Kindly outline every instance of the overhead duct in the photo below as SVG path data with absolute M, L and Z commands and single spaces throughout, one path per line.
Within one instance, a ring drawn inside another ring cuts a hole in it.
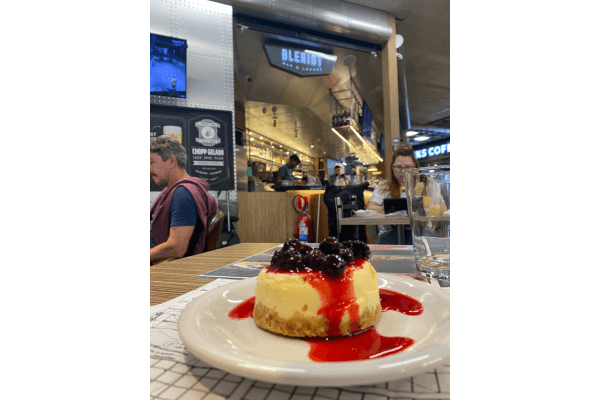
M 303 1 L 283 0 L 212 0 L 218 3 L 231 5 L 235 13 L 241 13 L 258 18 L 269 20 L 314 31 L 318 31 L 351 39 L 383 45 L 387 42 L 392 33 L 392 28 L 387 25 L 387 12 L 337 0 L 307 0 Z

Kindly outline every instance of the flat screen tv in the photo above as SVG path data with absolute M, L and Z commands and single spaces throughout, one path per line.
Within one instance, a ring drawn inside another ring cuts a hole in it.
M 186 98 L 186 64 L 187 40 L 175 38 L 150 33 L 150 94 L 171 97 Z

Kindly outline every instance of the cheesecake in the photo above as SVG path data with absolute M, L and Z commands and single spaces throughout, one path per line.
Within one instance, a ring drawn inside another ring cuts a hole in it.
M 357 241 L 339 242 L 336 238 L 330 237 L 321 242 L 318 248 L 313 248 L 294 239 L 287 240 L 282 249 L 275 252 L 270 264 L 259 273 L 257 279 L 253 317 L 257 326 L 268 331 L 286 336 L 301 337 L 328 337 L 349 335 L 372 327 L 380 317 L 381 311 L 377 275 L 370 261 L 370 250 L 365 243 Z

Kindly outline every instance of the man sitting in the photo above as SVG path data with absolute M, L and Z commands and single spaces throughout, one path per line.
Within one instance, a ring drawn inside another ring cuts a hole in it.
M 210 186 L 205 180 L 195 177 L 190 177 L 185 170 L 187 159 L 186 150 L 175 137 L 161 136 L 150 141 L 150 172 L 151 178 L 162 190 L 151 206 L 151 230 L 150 259 L 151 263 L 170 258 L 179 258 L 202 253 L 206 240 L 208 217 L 216 212 L 217 206 L 215 199 L 208 192 Z

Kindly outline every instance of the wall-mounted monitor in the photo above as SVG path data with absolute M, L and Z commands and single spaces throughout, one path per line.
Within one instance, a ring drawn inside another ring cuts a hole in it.
M 150 94 L 171 97 L 186 98 L 186 88 L 187 84 L 186 73 L 186 64 L 187 40 L 170 37 L 150 33 Z

